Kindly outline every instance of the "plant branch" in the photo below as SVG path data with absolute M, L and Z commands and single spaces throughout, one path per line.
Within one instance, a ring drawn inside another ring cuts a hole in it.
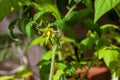
M 52 77 L 53 79 L 54 69 L 55 58 L 55 54 L 57 47 L 56 43 L 54 46 L 53 44 L 52 51 L 53 49 L 52 54 L 52 58 L 50 71 L 49 80 L 53 80 Z
M 77 5 L 81 0 L 77 2 L 69 9 L 69 10 L 65 16 L 65 18 L 68 17 L 71 12 L 75 9 Z

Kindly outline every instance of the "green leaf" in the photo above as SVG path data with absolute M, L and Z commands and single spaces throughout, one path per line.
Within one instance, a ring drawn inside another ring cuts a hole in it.
M 20 9 L 20 7 L 18 3 L 19 0 L 11 0 L 12 7 L 16 10 L 19 11 Z
M 95 12 L 94 19 L 94 23 L 96 23 L 99 18 L 107 12 L 113 8 L 118 4 L 120 3 L 120 0 L 95 0 L 95 5 L 94 3 L 95 7 Z
M 92 1 L 90 0 L 82 0 L 86 7 L 87 6 L 88 8 L 92 8 Z
M 67 74 L 72 74 L 70 73 L 76 74 L 76 70 L 75 67 L 74 67 L 68 63 L 62 62 L 57 62 L 59 63 L 55 63 L 55 65 L 58 69 L 63 71 L 63 72 Z
M 115 26 L 117 25 L 110 24 L 106 24 L 104 25 L 103 25 L 100 27 L 102 32 L 102 34 L 104 34 L 108 31 L 110 31 L 110 32 L 114 30 L 114 29 L 118 29 L 119 31 L 119 27 Z
M 65 20 L 66 19 L 60 19 L 56 20 L 53 24 L 52 22 L 51 26 L 56 26 L 60 28 L 63 32 L 67 32 L 70 37 L 76 39 L 76 35 L 75 34 L 70 26 L 66 25 Z
M 64 42 L 73 43 L 75 43 L 75 40 L 71 38 L 67 37 L 65 37 L 63 38 Z
M 40 69 L 40 79 L 43 80 L 48 80 L 49 78 L 50 69 L 50 65 L 43 65 Z
M 15 75 L 11 75 L 7 76 L 2 76 L 1 75 L 0 80 L 10 80 L 10 79 L 14 80 Z
M 18 1 L 23 2 L 21 3 L 28 6 L 32 3 L 31 2 L 30 0 L 20 0 Z
M 60 19 L 60 13 L 59 11 L 56 4 L 56 1 L 55 0 L 53 1 L 53 0 L 36 0 L 36 3 L 33 3 L 34 5 L 38 10 L 42 11 L 42 10 L 45 10 L 46 11 L 52 13 L 53 16 L 55 17 L 56 19 Z M 37 3 L 37 4 L 36 4 Z
M 29 44 L 29 46 L 39 45 L 38 44 L 41 46 L 43 46 L 45 42 L 45 38 L 41 36 L 40 37 L 33 39 Z
M 70 4 L 72 1 L 73 0 L 68 0 L 69 6 Z
M 24 19 L 22 18 L 18 20 L 18 29 L 22 32 L 24 32 Z
M 68 17 L 65 18 L 65 24 L 69 26 L 73 26 L 77 24 L 79 21 L 83 19 L 83 17 L 87 16 L 88 14 L 92 13 L 92 9 L 88 8 L 89 9 L 86 9 L 78 11 L 74 11 L 69 14 Z
M 53 77 L 53 80 L 60 80 L 61 75 L 64 73 L 62 70 L 58 69 L 56 73 Z
M 94 24 L 94 23 L 91 19 L 87 19 L 83 21 L 84 23 L 89 29 L 90 30 L 93 32 L 96 31 L 99 36 L 101 36 L 101 31 L 100 27 L 96 24 Z
M 43 10 L 38 12 L 34 15 L 33 20 L 37 21 L 35 20 L 37 20 L 44 14 L 47 12 Z
M 72 74 L 70 73 L 74 74 L 77 74 L 76 71 L 75 67 L 71 66 L 68 66 L 65 70 L 66 75 L 67 74 Z
M 50 64 L 50 61 L 48 60 L 42 60 L 38 62 L 37 66 L 41 66 Z
M 92 48 L 93 44 L 94 46 L 95 40 L 93 38 L 89 37 L 88 37 L 84 39 L 79 43 L 80 50 L 79 48 L 80 52 L 83 52 L 88 49 Z
M 1 10 L 0 15 L 0 21 L 2 21 L 5 16 L 10 16 L 11 12 L 11 8 L 12 6 L 11 1 L 7 0 L 0 0 L 0 12 Z
M 13 20 L 9 25 L 8 30 L 9 37 L 10 36 L 14 41 L 18 41 L 17 37 L 13 32 L 14 26 L 17 22 L 18 19 Z
M 22 70 L 18 70 L 17 73 L 19 75 L 23 78 L 29 77 L 29 76 L 33 75 L 32 72 L 26 69 Z
M 41 61 L 36 65 L 40 67 L 40 79 L 43 80 L 48 80 L 50 71 L 50 64 L 51 62 L 47 60 L 43 60 Z
M 58 62 L 60 63 L 55 63 L 55 66 L 59 69 L 63 71 L 65 70 L 63 69 L 67 68 L 67 66 L 64 62 Z
M 32 35 L 32 29 L 34 28 L 32 28 L 35 23 L 35 21 L 30 21 L 32 22 L 27 23 L 26 28 L 26 33 L 28 36 L 29 37 L 33 36 Z
M 50 60 L 52 57 L 52 51 L 50 49 L 49 51 L 43 54 L 42 59 L 45 60 Z
M 0 12 L 1 10 L 0 15 L 0 21 L 2 21 L 4 17 L 10 17 L 11 12 L 15 10 L 19 11 L 20 7 L 18 3 L 18 1 L 21 1 L 19 0 L 0 0 Z M 14 10 L 11 9 L 14 8 Z
M 65 21 L 64 19 L 63 19 L 59 19 L 55 21 L 55 22 L 50 25 L 52 26 L 56 26 L 58 27 L 63 31 L 67 30 L 66 29 L 67 24 L 66 26 Z
M 117 64 L 119 53 L 117 49 L 112 47 L 104 47 L 102 48 L 97 52 L 98 56 L 99 59 L 103 59 L 106 64 L 112 71 L 113 68 L 114 70 L 116 66 L 113 66 Z
M 119 42 L 120 44 L 120 34 L 116 32 L 114 32 L 110 35 L 114 36 L 114 37 L 118 44 Z

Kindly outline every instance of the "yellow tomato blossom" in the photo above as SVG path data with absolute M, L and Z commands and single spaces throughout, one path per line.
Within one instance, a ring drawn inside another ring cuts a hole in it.
M 52 38 L 54 37 L 56 32 L 59 32 L 54 30 L 55 29 L 50 28 L 50 24 L 48 24 L 48 26 L 44 29 L 39 29 L 42 33 L 43 31 L 42 36 L 46 38 L 46 39 L 45 43 L 47 44 L 50 39 L 54 39 Z

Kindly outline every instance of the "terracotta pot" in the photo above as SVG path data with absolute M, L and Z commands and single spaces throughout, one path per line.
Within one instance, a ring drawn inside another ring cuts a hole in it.
M 91 67 L 88 72 L 87 77 L 86 75 L 87 80 L 110 80 L 110 75 L 111 77 L 109 70 L 106 66 L 93 66 L 95 67 Z M 82 69 L 78 68 L 77 70 L 77 74 L 78 73 L 80 77 L 83 77 L 88 68 L 87 66 L 83 67 Z

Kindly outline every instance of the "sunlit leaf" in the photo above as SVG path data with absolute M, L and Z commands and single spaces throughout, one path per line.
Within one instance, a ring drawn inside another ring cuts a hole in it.
M 28 36 L 29 37 L 33 36 L 32 35 L 32 28 L 35 23 L 35 21 L 30 21 L 32 22 L 27 23 L 26 28 L 26 33 Z
M 67 74 L 72 74 L 70 73 L 75 74 L 76 74 L 76 69 L 74 67 L 70 66 L 68 66 L 65 70 Z
M 50 64 L 50 61 L 48 60 L 42 60 L 38 62 L 37 66 L 41 66 Z
M 56 1 L 54 0 L 54 1 L 53 0 L 36 0 L 36 3 L 33 3 L 35 7 L 35 5 L 38 10 L 42 11 L 42 10 L 45 10 L 46 11 L 52 13 L 53 16 L 55 16 L 56 19 L 60 19 L 60 13 L 59 13 L 59 10 L 57 9 Z M 37 4 L 36 4 L 37 3 Z
M 47 51 L 49 52 L 44 53 L 42 57 L 42 59 L 46 60 L 50 60 L 52 57 L 52 51 Z
M 39 12 L 34 15 L 33 20 L 35 20 L 35 21 L 39 19 L 42 15 L 46 13 L 47 12 L 43 10 Z
M 118 4 L 120 3 L 120 0 L 95 0 L 95 5 L 94 3 L 95 7 L 95 12 L 94 23 L 97 22 L 98 19 L 107 12 L 113 8 Z
M 55 65 L 58 69 L 63 70 L 68 67 L 67 66 L 64 62 L 62 62 L 64 63 L 60 62 L 59 63 L 55 63 Z
M 119 53 L 117 49 L 115 47 L 115 49 L 111 47 L 104 47 L 102 48 L 97 52 L 98 56 L 99 59 L 103 59 L 106 64 L 110 69 L 113 69 L 117 66 L 113 66 L 117 64 Z
M 29 43 L 29 47 L 30 46 L 38 45 L 43 46 L 45 42 L 45 38 L 41 36 L 39 37 L 34 39 Z
M 68 0 L 69 5 L 70 4 L 72 0 Z
M 75 43 L 75 40 L 71 38 L 67 37 L 64 37 L 64 41 L 70 43 Z
M 7 80 L 14 79 L 15 76 L 13 75 L 9 75 L 11 76 L 2 76 L 1 75 L 0 80 Z
M 107 32 L 108 31 L 118 29 L 119 31 L 119 27 L 115 26 L 117 25 L 110 24 L 107 24 L 103 25 L 100 27 L 103 34 Z
M 80 51 L 81 52 L 83 52 L 88 49 L 92 48 L 95 42 L 95 40 L 93 38 L 89 37 L 88 37 L 84 39 L 79 43 Z
M 62 70 L 58 69 L 56 73 L 53 77 L 53 80 L 59 80 L 61 76 L 64 72 Z
M 24 78 L 28 77 L 32 75 L 32 72 L 26 69 L 18 71 L 17 70 L 17 74 L 18 74 L 23 78 Z

